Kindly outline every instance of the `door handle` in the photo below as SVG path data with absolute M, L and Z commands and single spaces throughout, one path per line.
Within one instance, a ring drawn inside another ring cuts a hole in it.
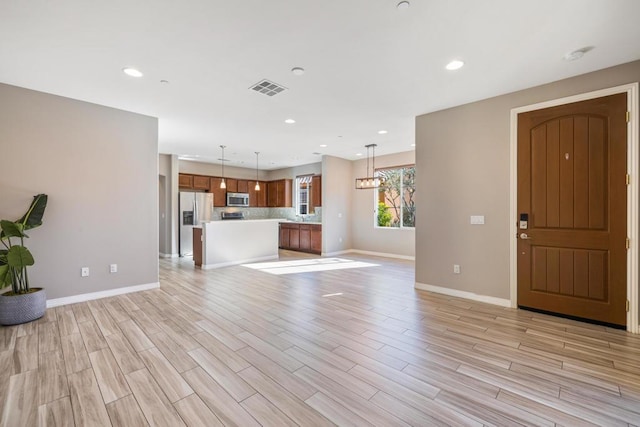
M 525 240 L 529 240 L 533 239 L 526 234 L 526 233 L 522 233 L 519 235 L 520 239 Z

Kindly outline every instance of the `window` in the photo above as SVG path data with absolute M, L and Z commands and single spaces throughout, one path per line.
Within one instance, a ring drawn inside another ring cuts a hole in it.
M 415 165 L 409 165 L 400 167 L 376 170 L 375 176 L 381 177 L 384 184 L 375 191 L 376 197 L 376 227 L 415 228 Z
M 296 177 L 296 182 L 295 186 L 296 192 L 296 215 L 309 215 L 309 206 L 310 194 L 312 179 L 312 175 L 307 175 L 305 176 L 300 176 Z

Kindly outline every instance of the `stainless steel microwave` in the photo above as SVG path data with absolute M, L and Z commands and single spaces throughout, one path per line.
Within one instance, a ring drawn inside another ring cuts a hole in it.
M 249 207 L 249 193 L 233 193 L 227 192 L 227 206 L 245 207 Z

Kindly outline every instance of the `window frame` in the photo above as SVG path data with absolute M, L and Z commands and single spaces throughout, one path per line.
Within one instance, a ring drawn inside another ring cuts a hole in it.
M 311 195 L 310 189 L 312 180 L 314 174 L 305 174 L 296 176 L 294 183 L 294 194 L 295 198 L 294 202 L 295 214 L 297 216 L 304 216 L 313 215 L 310 213 Z M 306 214 L 300 213 L 301 201 L 301 190 L 300 186 L 303 180 L 307 183 L 306 196 L 307 200 L 305 204 L 306 204 Z
M 376 168 L 374 171 L 374 176 L 379 176 L 378 173 L 382 171 L 391 170 L 402 170 L 402 173 L 400 181 L 400 197 L 401 203 L 399 216 L 400 222 L 400 226 L 380 226 L 378 223 L 378 207 L 380 190 L 383 186 L 374 189 L 374 195 L 373 199 L 374 207 L 374 214 L 373 221 L 375 229 L 404 230 L 415 230 L 415 224 L 412 226 L 404 226 L 404 217 L 403 213 L 405 208 L 404 201 L 404 187 L 405 169 L 413 168 L 415 173 L 415 164 L 404 164 L 402 165 Z M 415 190 L 415 174 L 414 176 L 414 192 Z M 415 212 L 414 214 L 414 224 L 415 222 Z

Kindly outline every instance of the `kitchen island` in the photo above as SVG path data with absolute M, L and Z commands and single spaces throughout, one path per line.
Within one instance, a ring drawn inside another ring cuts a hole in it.
M 202 269 L 211 269 L 240 264 L 277 259 L 279 242 L 279 224 L 283 219 L 262 219 L 260 220 L 243 220 L 211 221 L 202 225 Z

